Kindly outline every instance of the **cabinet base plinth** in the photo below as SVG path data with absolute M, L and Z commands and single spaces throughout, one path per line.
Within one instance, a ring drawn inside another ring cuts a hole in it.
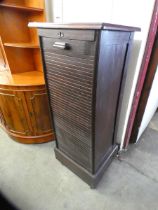
M 97 185 L 102 177 L 104 173 L 106 168 L 108 167 L 112 160 L 115 155 L 116 157 L 116 155 L 118 151 L 118 145 L 114 146 L 110 154 L 109 155 L 98 170 L 95 174 L 92 174 L 84 168 L 78 164 L 70 158 L 57 148 L 55 148 L 55 153 L 56 157 L 59 161 L 73 172 L 89 185 L 90 187 L 94 189 Z

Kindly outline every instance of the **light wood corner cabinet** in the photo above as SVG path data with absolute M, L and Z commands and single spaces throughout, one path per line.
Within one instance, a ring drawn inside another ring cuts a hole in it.
M 49 108 L 48 98 L 45 85 L 38 38 L 36 29 L 32 28 L 28 28 L 28 22 L 33 21 L 45 21 L 45 11 L 44 0 L 34 0 L 30 1 L 22 0 L 0 0 L 0 124 L 10 136 L 10 137 L 19 142 L 24 143 L 40 143 L 54 140 L 54 133 L 52 127 Z

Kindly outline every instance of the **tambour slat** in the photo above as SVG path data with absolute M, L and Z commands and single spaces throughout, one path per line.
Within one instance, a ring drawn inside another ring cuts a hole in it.
M 89 138 L 93 137 L 92 136 L 92 134 L 90 132 L 81 130 L 80 128 L 75 125 L 71 125 L 71 126 L 66 122 L 65 122 L 62 120 L 56 118 L 56 124 L 57 126 L 62 128 L 68 132 L 69 133 L 75 136 L 82 141 L 87 144 L 91 147 L 92 145 L 90 141 L 89 142 Z
M 89 55 L 82 57 L 77 57 L 64 54 L 63 56 L 62 51 L 57 52 L 50 49 L 44 49 L 44 54 L 46 69 L 45 74 L 49 91 L 49 96 L 50 102 L 53 112 L 53 120 L 59 148 L 62 151 L 85 168 L 90 171 L 92 170 L 92 100 L 93 96 L 94 64 L 94 55 Z
M 56 127 L 56 131 L 58 134 L 58 143 L 61 150 L 63 149 L 63 152 L 65 152 L 77 162 L 84 167 L 85 167 L 90 170 L 90 169 L 92 165 L 92 154 L 91 150 L 92 150 L 89 146 L 85 144 L 76 138 L 62 129 L 58 127 Z
M 57 65 L 67 70 L 67 69 L 74 70 L 77 72 L 79 72 L 85 74 L 93 75 L 93 66 L 95 65 L 91 66 L 88 66 L 88 68 L 83 67 L 83 65 L 80 69 L 80 64 L 77 66 L 72 65 L 65 63 L 66 64 L 61 63 L 56 60 L 53 60 L 55 61 L 48 59 L 46 56 L 45 59 L 47 62 L 48 63 L 52 65 L 55 64 L 53 65 Z
M 65 132 L 66 132 L 71 135 L 75 138 L 79 140 L 77 141 L 81 141 L 83 144 L 84 145 L 88 145 L 91 149 L 92 147 L 92 146 L 90 142 L 87 140 L 90 138 L 85 138 L 79 133 L 75 130 L 66 126 L 64 126 L 60 123 L 57 122 L 56 125 L 57 126 L 63 130 Z
M 63 99 L 63 100 L 67 100 L 70 101 L 68 102 L 77 106 L 81 106 L 83 108 L 81 109 L 87 110 L 88 113 L 91 112 L 91 105 L 92 104 L 88 103 L 88 100 L 84 100 L 83 102 L 83 97 L 81 96 L 82 97 L 75 95 L 74 96 L 71 92 L 71 95 L 67 94 L 62 94 L 57 88 L 57 92 L 54 92 L 52 95 L 51 93 L 49 94 L 53 97 L 54 95 L 56 98 L 60 98 L 59 97 Z M 82 98 L 82 102 L 81 100 Z
M 83 121 L 83 122 L 90 123 L 91 119 L 91 115 L 89 115 L 89 116 L 84 113 L 81 113 L 80 110 L 73 110 L 71 107 L 67 106 L 69 107 L 69 111 L 65 111 L 65 106 L 59 103 L 55 103 L 54 101 L 53 106 L 55 108 L 52 108 L 58 112 L 60 111 L 60 113 L 67 114 L 73 117 L 75 117 L 75 121 L 76 119 L 77 118 Z M 61 107 L 59 111 L 59 106 Z
M 54 57 L 51 56 L 53 55 L 46 54 L 45 57 L 46 60 L 49 60 L 49 62 L 53 63 L 55 62 L 61 65 L 61 66 L 65 66 L 66 64 L 66 66 L 71 68 L 75 68 L 79 70 L 81 69 L 81 71 L 83 70 L 87 70 L 89 71 L 91 67 L 93 70 L 94 61 L 93 59 L 89 65 L 88 62 L 90 60 L 87 60 L 87 63 L 85 63 L 78 61 L 78 62 L 71 60 L 71 61 L 59 58 L 59 57 L 52 56 Z
M 69 81 L 74 84 L 75 83 L 77 85 L 82 85 L 84 88 L 84 86 L 88 88 L 92 88 L 92 78 L 91 81 L 90 81 L 85 78 L 84 79 L 79 77 L 73 76 L 70 74 L 66 73 L 61 70 L 60 69 L 60 68 L 55 67 L 53 68 L 53 66 L 50 73 L 49 72 L 50 77 L 52 75 L 53 77 L 57 77 L 57 79 L 60 75 L 60 79 L 61 78 L 65 80 Z
M 62 67 L 59 65 L 55 65 L 55 63 L 53 64 L 49 62 L 46 63 L 48 64 L 46 64 L 51 71 L 52 72 L 53 70 L 58 72 L 58 70 L 59 68 L 61 73 L 66 73 L 72 76 L 72 77 L 76 77 L 84 80 L 88 80 L 88 82 L 91 82 L 92 77 L 93 79 L 93 75 L 91 72 L 90 75 L 88 71 L 88 73 L 84 71 L 82 72 L 73 68 L 74 69 L 68 68 L 66 69 Z
M 92 89 L 86 87 L 86 89 L 84 86 L 77 84 L 79 85 L 72 84 L 71 82 L 67 81 L 65 80 L 67 79 L 63 79 L 57 78 L 54 74 L 54 78 L 50 77 L 49 76 L 50 76 L 48 73 L 49 80 L 50 81 L 52 81 L 52 84 L 59 84 L 61 86 L 65 87 L 66 89 L 65 91 L 70 88 L 71 91 L 79 91 L 84 93 L 87 97 L 90 96 L 91 98 L 92 93 Z
M 54 112 L 53 114 L 54 120 L 55 118 L 54 122 L 57 120 L 59 120 L 69 125 L 70 126 L 78 127 L 76 128 L 82 132 L 86 132 L 84 133 L 90 134 L 91 132 L 91 128 L 87 127 L 84 126 L 78 123 L 73 124 L 75 123 L 70 119 L 65 117 L 66 116 L 61 116 L 58 114 Z
M 51 50 L 45 50 L 45 54 L 47 55 L 49 54 L 53 57 L 51 58 L 56 57 L 59 59 L 63 59 L 63 60 L 71 62 L 71 61 L 74 62 L 80 62 L 84 64 L 91 64 L 93 65 L 94 60 L 95 56 L 91 56 L 93 55 L 86 57 L 88 58 L 73 57 L 66 55 L 62 54 L 58 54 L 54 52 Z
M 53 91 L 57 94 L 55 95 L 59 95 L 59 93 L 61 97 L 65 97 L 63 96 L 67 97 L 67 100 L 74 100 L 72 101 L 76 100 L 79 103 L 86 105 L 84 106 L 89 105 L 87 106 L 91 107 L 91 101 L 88 99 L 91 98 L 91 96 L 87 97 L 89 96 L 83 93 L 84 92 L 72 90 L 72 88 L 67 89 L 69 88 L 67 87 L 65 92 L 63 92 L 65 89 L 64 85 L 63 87 L 59 84 L 54 84 L 53 82 L 53 84 L 49 81 L 48 80 L 48 84 L 52 86 L 55 91 Z M 50 94 L 54 95 L 55 94 L 50 92 Z
M 80 115 L 80 117 L 77 113 L 76 115 L 73 113 L 69 111 L 65 111 L 64 109 L 56 107 L 57 106 L 53 106 L 54 113 L 55 111 L 57 115 L 58 113 L 60 116 L 64 116 L 67 117 L 67 118 L 72 120 L 72 121 L 77 123 L 91 128 L 90 121 L 92 120 L 88 119 L 90 120 L 84 118 L 84 117 Z
M 78 111 L 83 114 L 87 116 L 87 117 L 89 116 L 91 117 L 92 110 L 89 109 L 84 106 L 82 106 L 77 103 L 73 103 L 73 102 L 69 100 L 70 101 L 62 100 L 64 99 L 57 96 L 54 94 L 56 99 L 53 103 L 54 105 L 57 104 L 55 105 L 60 105 L 64 107 L 65 105 L 66 107 L 65 106 L 66 110 L 68 106 L 71 110 Z
M 52 94 L 54 93 L 50 93 L 50 94 L 52 98 L 55 97 L 59 97 L 66 98 L 66 100 L 73 101 L 79 105 L 81 105 L 82 107 L 82 104 L 85 108 L 89 109 L 91 108 L 91 104 L 88 100 L 88 97 L 87 96 L 82 94 L 82 96 L 79 92 L 77 93 L 81 95 L 78 95 L 78 97 L 76 92 L 68 92 L 68 89 L 66 93 L 67 94 L 63 94 L 60 89 L 56 86 L 54 84 L 53 88 L 54 88 L 54 92 L 56 93 Z M 58 91 L 55 92 L 55 90 L 56 90 Z
M 75 110 L 77 111 L 75 111 L 70 108 L 69 107 L 69 111 L 65 112 L 67 111 L 64 110 L 65 108 L 66 107 L 60 104 L 61 107 L 59 111 L 59 108 L 56 108 L 56 104 L 53 104 L 53 107 L 55 107 L 54 110 L 55 111 L 58 113 L 58 112 L 63 114 L 64 115 L 66 114 L 73 119 L 77 121 L 78 118 L 78 121 L 83 123 L 86 124 L 84 123 L 89 124 L 91 121 L 91 116 L 87 116 L 84 114 L 80 113 L 80 111 Z

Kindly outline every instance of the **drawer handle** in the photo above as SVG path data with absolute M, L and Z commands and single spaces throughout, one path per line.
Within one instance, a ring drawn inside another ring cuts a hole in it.
M 53 47 L 60 49 L 70 49 L 70 47 L 68 43 L 62 42 L 55 42 L 53 45 Z

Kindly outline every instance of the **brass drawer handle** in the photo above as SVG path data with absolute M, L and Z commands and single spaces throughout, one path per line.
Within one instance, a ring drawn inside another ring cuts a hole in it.
M 70 47 L 68 43 L 62 42 L 54 42 L 53 47 L 60 49 L 70 49 Z

